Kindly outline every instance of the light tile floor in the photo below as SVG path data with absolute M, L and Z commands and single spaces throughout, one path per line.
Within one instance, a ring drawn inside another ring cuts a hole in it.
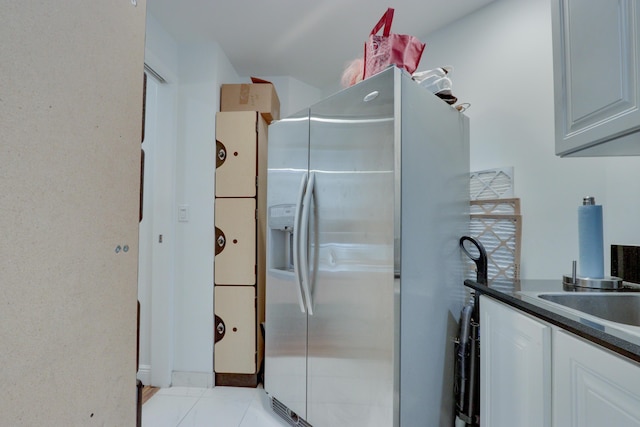
M 267 427 L 278 427 L 289 426 L 286 422 L 279 417 L 271 410 L 269 400 L 262 387 L 256 388 L 216 387 L 211 389 L 187 387 L 173 387 L 160 390 L 145 403 L 142 408 L 142 427 Z

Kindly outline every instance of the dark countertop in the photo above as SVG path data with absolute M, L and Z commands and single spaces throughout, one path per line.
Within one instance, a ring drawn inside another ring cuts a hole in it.
M 524 280 L 513 283 L 501 283 L 493 284 L 489 287 L 480 284 L 472 280 L 465 280 L 466 286 L 531 315 L 575 334 L 633 360 L 640 362 L 640 327 L 628 326 L 602 320 L 590 315 L 577 312 L 555 304 L 547 303 L 535 297 L 535 293 L 563 292 L 562 280 Z

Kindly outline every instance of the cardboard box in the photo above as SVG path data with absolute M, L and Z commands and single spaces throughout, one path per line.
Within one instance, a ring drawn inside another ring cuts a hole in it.
M 224 84 L 221 86 L 220 103 L 220 111 L 259 111 L 265 120 L 269 123 L 280 118 L 280 103 L 274 86 L 272 83 L 252 77 L 253 84 Z

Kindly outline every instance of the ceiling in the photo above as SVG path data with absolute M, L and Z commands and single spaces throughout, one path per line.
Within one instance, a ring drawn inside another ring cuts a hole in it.
M 485 6 L 494 0 L 273 0 L 147 0 L 147 10 L 178 43 L 214 41 L 218 43 L 240 76 L 290 76 L 318 88 L 336 87 L 345 66 L 349 61 L 362 55 L 363 45 L 371 30 L 388 7 L 395 9 L 392 32 L 410 34 L 424 39 L 429 33 Z

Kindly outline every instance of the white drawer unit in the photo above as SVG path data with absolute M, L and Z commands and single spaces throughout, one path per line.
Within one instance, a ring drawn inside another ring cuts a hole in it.
M 215 306 L 216 320 L 215 329 L 216 339 L 214 351 L 214 372 L 219 373 L 253 374 L 257 371 L 256 360 L 256 298 L 254 286 L 215 286 Z
M 218 198 L 215 203 L 216 253 L 214 261 L 214 284 L 219 285 L 255 285 L 256 281 L 256 201 L 252 198 Z
M 224 111 L 216 114 L 216 156 L 214 222 L 215 227 L 214 292 L 215 345 L 214 350 L 215 384 L 226 386 L 243 386 L 256 387 L 260 380 L 260 372 L 264 351 L 264 340 L 259 327 L 265 318 L 264 304 L 266 217 L 267 121 L 256 111 Z
M 219 112 L 216 116 L 216 158 L 215 197 L 256 197 L 256 188 L 258 137 L 264 137 L 257 132 L 257 120 L 264 120 L 255 112 Z

